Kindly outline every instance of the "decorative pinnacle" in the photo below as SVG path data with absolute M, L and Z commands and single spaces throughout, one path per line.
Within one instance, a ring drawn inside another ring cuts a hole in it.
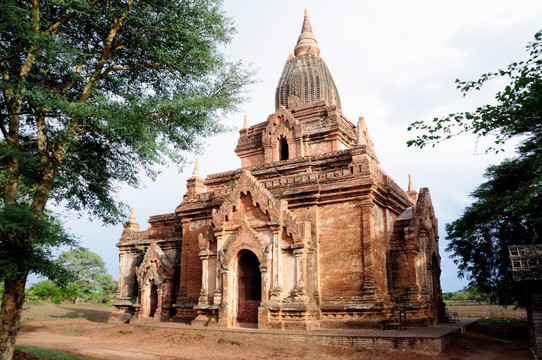
M 247 114 L 244 115 L 244 120 L 243 129 L 248 129 L 248 127 Z
M 121 238 L 121 242 L 124 238 L 124 240 L 129 240 L 130 236 L 130 233 L 139 231 L 140 226 L 136 221 L 134 212 L 134 208 L 132 206 L 130 216 L 128 222 L 124 224 L 124 229 L 123 234 Z
M 128 223 L 133 224 L 137 223 L 136 222 L 135 217 L 134 208 L 132 207 L 131 209 L 131 213 L 129 218 Z
M 364 131 L 366 128 L 365 122 L 363 116 L 362 116 L 358 118 L 357 131 L 357 139 L 356 144 L 359 145 L 368 145 L 366 137 Z
M 196 159 L 195 164 L 195 165 L 192 177 L 200 177 L 199 164 L 199 159 Z
M 412 177 L 409 173 L 408 178 L 409 178 L 408 191 L 409 192 L 416 192 L 415 188 L 412 181 Z
M 296 58 L 307 56 L 319 56 L 320 52 L 320 49 L 318 45 L 314 34 L 313 33 L 309 17 L 308 11 L 309 10 L 305 9 L 303 25 L 302 30 L 297 43 L 294 49 L 294 54 Z

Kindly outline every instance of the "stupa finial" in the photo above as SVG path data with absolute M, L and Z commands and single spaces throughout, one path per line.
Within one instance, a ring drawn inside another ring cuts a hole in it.
M 301 33 L 299 37 L 296 45 L 294 49 L 294 53 L 295 57 L 314 56 L 319 56 L 320 52 L 320 49 L 318 45 L 314 34 L 313 33 L 312 28 L 309 17 L 308 10 L 305 8 L 304 19 Z
M 356 144 L 359 145 L 368 145 L 368 141 L 367 136 L 368 136 L 367 131 L 368 131 L 363 116 L 362 116 L 358 118 L 357 133 L 357 139 Z
M 244 119 L 243 129 L 248 129 L 248 124 L 247 115 L 245 112 Z
M 193 177 L 200 177 L 199 164 L 199 159 L 196 159 L 194 169 L 192 176 Z
M 133 224 L 135 224 L 136 223 L 134 209 L 135 208 L 131 207 L 131 213 L 129 218 L 128 223 Z
M 416 192 L 414 185 L 413 184 L 412 177 L 409 173 L 408 177 L 409 181 L 408 188 L 408 192 Z
M 128 220 L 124 225 L 124 230 L 121 239 L 121 241 L 128 240 L 130 240 L 130 233 L 137 232 L 139 231 L 140 226 L 136 221 L 135 216 L 134 209 L 132 206 L 130 216 Z

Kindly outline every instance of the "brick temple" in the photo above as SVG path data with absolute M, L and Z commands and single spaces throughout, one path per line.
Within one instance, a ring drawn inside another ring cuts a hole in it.
M 428 188 L 415 190 L 410 180 L 406 191 L 381 169 L 364 119 L 360 117 L 356 126 L 342 114 L 340 96 L 326 63 L 324 63 L 306 11 L 301 34 L 280 75 L 275 95 L 275 110 L 265 121 L 249 127 L 246 118 L 235 152 L 241 160 L 241 169 L 201 177 L 197 163 L 192 177 L 187 180 L 187 191 L 175 212 L 150 217 L 148 230 L 141 231 L 132 214 L 117 245 L 120 253 L 119 289 L 109 321 L 178 321 L 201 325 L 231 327 L 246 323 L 256 323 L 259 328 L 299 329 L 361 327 L 379 327 L 399 309 L 406 311 L 408 325 L 432 325 L 442 317 L 443 307 L 440 283 L 440 263 L 437 222 Z

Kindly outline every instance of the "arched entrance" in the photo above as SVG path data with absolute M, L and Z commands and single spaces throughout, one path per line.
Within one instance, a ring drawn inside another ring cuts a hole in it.
M 279 145 L 279 150 L 280 160 L 288 160 L 289 158 L 289 150 L 287 140 L 284 138 L 280 138 Z
M 152 283 L 150 290 L 149 301 L 149 317 L 154 317 L 154 316 L 156 312 L 158 301 L 158 290 L 156 284 Z
M 258 310 L 261 300 L 261 276 L 259 267 L 260 263 L 256 255 L 250 251 L 247 250 L 240 252 L 238 260 L 237 283 L 238 300 L 237 307 L 237 323 L 258 323 Z

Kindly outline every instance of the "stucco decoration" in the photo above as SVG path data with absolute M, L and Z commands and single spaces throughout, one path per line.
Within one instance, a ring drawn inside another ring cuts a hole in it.
M 234 235 L 227 240 L 222 249 L 222 258 L 221 260 L 225 266 L 231 266 L 236 254 L 243 249 L 252 251 L 258 258 L 261 264 L 266 258 L 266 250 L 269 244 L 267 244 L 249 224 L 246 219 L 245 219 Z
M 253 205 L 259 207 L 261 211 L 269 216 L 270 222 L 274 222 L 284 227 L 289 235 L 291 235 L 296 243 L 308 243 L 310 240 L 311 230 L 311 226 L 309 222 L 300 220 L 288 209 L 288 205 L 286 201 L 277 199 L 246 169 L 242 169 L 241 174 L 236 183 L 233 191 L 229 196 L 222 204 L 218 210 L 213 210 L 212 217 L 212 222 L 215 228 L 224 228 L 226 217 L 230 217 L 234 207 L 240 200 L 241 194 L 246 195 L 251 194 Z
M 156 241 L 152 241 L 146 253 L 140 266 L 136 267 L 136 275 L 139 283 L 142 284 L 151 277 L 153 278 L 154 282 L 157 286 L 161 285 L 168 276 L 172 276 L 173 266 L 173 262 L 162 250 L 158 245 Z

